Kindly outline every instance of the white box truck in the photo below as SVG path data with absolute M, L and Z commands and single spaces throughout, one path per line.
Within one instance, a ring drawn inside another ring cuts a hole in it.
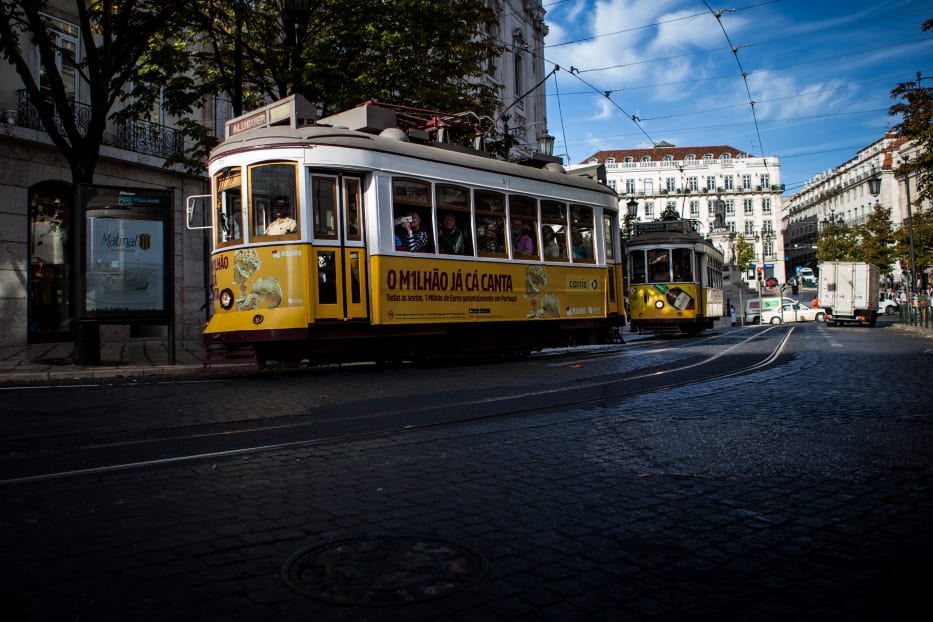
M 855 322 L 872 326 L 876 325 L 880 282 L 880 269 L 873 264 L 862 262 L 843 262 L 823 262 L 819 264 L 819 279 L 818 298 L 820 306 L 825 310 L 825 320 L 828 326 L 832 326 L 847 322 Z

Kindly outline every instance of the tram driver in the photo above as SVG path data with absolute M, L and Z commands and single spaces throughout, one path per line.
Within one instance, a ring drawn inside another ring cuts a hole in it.
M 273 202 L 273 212 L 275 219 L 266 227 L 265 235 L 282 235 L 294 232 L 296 230 L 297 224 L 295 220 L 289 216 L 288 203 L 286 197 L 277 197 Z

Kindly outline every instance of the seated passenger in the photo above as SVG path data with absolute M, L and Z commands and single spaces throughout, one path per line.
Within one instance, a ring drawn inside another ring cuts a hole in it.
M 462 255 L 465 251 L 465 240 L 463 232 L 457 227 L 455 215 L 451 212 L 446 212 L 442 218 L 442 225 L 439 231 L 438 242 L 440 253 Z
M 429 243 L 429 237 L 427 231 L 421 230 L 421 217 L 417 211 L 410 211 L 403 217 L 398 219 L 398 226 L 397 234 L 403 249 L 413 252 L 427 252 Z

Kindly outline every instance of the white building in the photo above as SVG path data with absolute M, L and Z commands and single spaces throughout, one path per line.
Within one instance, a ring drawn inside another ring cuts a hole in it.
M 588 158 L 581 166 L 605 165 L 606 184 L 616 190 L 620 203 L 620 212 L 641 221 L 657 219 L 669 207 L 682 217 L 697 221 L 700 225 L 700 232 L 713 240 L 723 253 L 727 263 L 735 263 L 735 241 L 739 234 L 756 249 L 755 268 L 763 266 L 766 279 L 773 277 L 784 283 L 786 273 L 783 241 L 781 237 L 782 192 L 784 188 L 780 180 L 780 163 L 777 157 L 756 157 L 729 146 L 703 146 L 677 147 L 663 143 L 655 147 L 599 151 Z M 754 281 L 754 273 L 750 271 L 745 280 Z
M 834 220 L 852 227 L 863 225 L 877 204 L 891 209 L 892 226 L 897 228 L 905 224 L 908 214 L 908 181 L 897 177 L 895 171 L 905 160 L 915 154 L 917 146 L 905 138 L 899 138 L 892 129 L 878 140 L 859 151 L 854 158 L 807 181 L 802 190 L 785 201 L 784 224 L 788 255 L 792 266 L 816 267 L 816 247 L 821 230 Z M 911 178 L 910 196 L 913 201 L 918 197 L 916 179 Z M 882 272 L 896 271 L 894 266 L 884 266 Z M 899 275 L 895 274 L 895 280 L 899 280 Z
M 76 221 L 69 166 L 45 132 L 19 75 L 8 62 L 0 62 L 0 287 L 0 314 L 4 319 L 0 345 L 73 340 L 75 328 L 76 251 L 74 245 Z M 164 168 L 164 161 L 185 148 L 185 137 L 171 119 L 158 109 L 152 118 L 110 124 L 105 134 L 93 183 L 106 186 L 172 190 L 174 206 L 174 230 L 165 234 L 173 240 L 174 261 L 173 318 L 177 338 L 199 339 L 203 321 L 207 318 L 208 264 L 206 260 L 207 239 L 204 232 L 185 229 L 185 196 L 206 193 L 209 181 L 203 176 L 186 174 L 180 167 Z M 511 155 L 517 159 L 533 155 L 538 138 L 547 132 L 543 58 L 542 51 L 547 30 L 541 0 L 485 0 L 500 16 L 499 28 L 488 34 L 506 46 L 506 52 L 487 69 L 484 79 L 501 88 L 500 114 L 507 114 L 509 130 L 516 142 Z M 87 55 L 74 0 L 50 0 L 43 11 L 58 44 L 79 59 Z M 79 120 L 90 105 L 90 93 L 73 64 L 63 55 L 57 60 Z M 212 98 L 196 119 L 221 137 L 230 109 L 228 102 Z M 104 326 L 108 331 L 125 331 L 128 337 L 166 335 L 164 325 Z M 46 78 L 40 69 L 37 49 L 28 54 L 33 78 L 41 84 Z

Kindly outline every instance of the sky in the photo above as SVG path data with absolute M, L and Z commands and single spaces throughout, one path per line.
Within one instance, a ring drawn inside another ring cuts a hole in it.
M 900 120 L 887 114 L 893 102 L 891 91 L 898 83 L 915 81 L 919 70 L 924 86 L 933 87 L 933 32 L 922 32 L 920 25 L 933 17 L 933 2 L 913 0 L 734 0 L 728 4 L 699 0 L 543 0 L 548 28 L 544 49 L 545 73 L 559 68 L 547 81 L 548 132 L 555 137 L 554 153 L 570 164 L 581 163 L 599 150 L 640 148 L 664 141 L 680 147 L 726 145 L 755 156 L 779 157 L 786 198 L 801 190 L 805 182 L 852 159 L 858 151 L 879 139 Z

